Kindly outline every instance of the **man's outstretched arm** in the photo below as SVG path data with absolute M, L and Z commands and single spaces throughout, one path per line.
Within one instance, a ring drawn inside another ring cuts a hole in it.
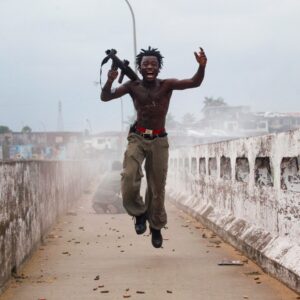
M 204 50 L 200 47 L 200 51 L 199 53 L 195 52 L 194 53 L 197 63 L 198 62 L 199 66 L 197 71 L 193 77 L 189 79 L 177 80 L 179 79 L 168 79 L 167 81 L 170 87 L 170 89 L 175 90 L 180 90 L 197 87 L 200 86 L 204 78 L 205 71 L 207 60 Z
M 114 81 L 117 77 L 118 76 L 118 72 L 115 70 L 109 70 L 107 80 L 101 92 L 101 93 L 100 97 L 102 101 L 109 101 L 120 97 L 124 95 L 129 92 L 129 89 L 127 85 L 125 84 L 122 85 L 115 89 L 112 89 L 112 85 Z

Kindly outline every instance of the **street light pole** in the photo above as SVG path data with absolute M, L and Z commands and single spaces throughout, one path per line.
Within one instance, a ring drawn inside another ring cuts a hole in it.
M 136 74 L 137 72 L 137 66 L 136 62 L 137 50 L 136 33 L 135 16 L 132 8 L 128 0 L 125 0 L 130 10 L 132 18 L 133 26 L 133 38 L 134 56 L 134 67 Z M 124 119 L 123 115 L 124 111 L 123 106 L 123 100 L 121 97 L 121 152 L 123 152 L 123 131 Z
M 130 10 L 132 16 L 133 28 L 133 35 L 134 51 L 134 58 L 135 72 L 137 72 L 136 58 L 137 54 L 137 50 L 136 35 L 135 17 L 133 10 L 128 0 L 125 0 Z

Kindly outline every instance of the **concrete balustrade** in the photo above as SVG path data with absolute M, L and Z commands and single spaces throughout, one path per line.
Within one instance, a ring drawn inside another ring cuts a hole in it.
M 224 239 L 248 255 L 248 257 L 255 261 L 264 269 L 300 293 L 300 174 L 299 170 L 300 156 L 300 130 L 283 133 L 256 137 L 244 138 L 223 142 L 177 149 L 170 152 L 169 167 L 169 174 L 167 182 L 167 195 L 169 199 L 185 210 L 189 212 L 217 233 Z
M 0 163 L 0 292 L 4 287 L 12 272 L 17 271 L 20 266 L 42 241 L 44 236 L 57 220 L 58 217 L 69 209 L 78 199 L 97 170 L 97 163 L 84 161 L 15 161 L 13 162 L 4 162 Z

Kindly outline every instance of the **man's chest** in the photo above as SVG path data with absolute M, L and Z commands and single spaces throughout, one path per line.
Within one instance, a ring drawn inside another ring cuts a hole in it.
M 155 105 L 160 106 L 165 104 L 169 102 L 170 96 L 166 91 L 164 88 L 164 86 L 159 84 L 160 85 L 158 85 L 154 87 L 145 87 L 141 85 L 134 88 L 132 92 L 132 96 L 134 101 L 136 104 L 145 105 Z

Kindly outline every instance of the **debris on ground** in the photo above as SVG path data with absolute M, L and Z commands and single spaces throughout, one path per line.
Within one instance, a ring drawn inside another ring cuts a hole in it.
M 260 272 L 256 271 L 252 272 L 243 273 L 246 275 L 249 276 L 255 276 L 262 275 Z
M 242 266 L 244 265 L 243 262 L 239 261 L 241 260 L 236 260 L 222 259 L 224 260 L 220 260 L 222 261 L 217 264 L 220 265 L 231 265 L 238 266 Z

